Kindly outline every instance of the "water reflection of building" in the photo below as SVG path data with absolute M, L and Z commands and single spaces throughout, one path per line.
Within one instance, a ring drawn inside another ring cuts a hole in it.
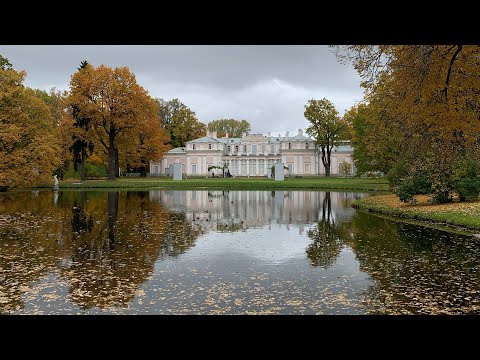
M 200 223 L 208 230 L 228 231 L 246 229 L 250 227 L 276 224 L 295 225 L 303 233 L 303 226 L 321 219 L 322 208 L 326 194 L 330 197 L 333 211 L 331 215 L 333 219 L 343 220 L 351 217 L 354 212 L 350 205 L 351 194 L 344 192 L 334 192 L 328 193 L 320 191 L 242 191 L 200 190 L 179 191 L 175 190 L 151 190 L 149 194 L 150 200 L 159 201 L 167 210 L 185 213 L 187 221 Z

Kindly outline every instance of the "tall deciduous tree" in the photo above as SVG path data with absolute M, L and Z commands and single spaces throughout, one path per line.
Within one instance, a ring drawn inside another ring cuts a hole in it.
M 177 98 L 167 101 L 160 99 L 156 99 L 158 106 L 158 111 L 161 121 L 161 125 L 169 137 L 169 144 L 173 147 L 181 147 L 185 146 L 186 142 L 205 136 L 206 130 L 206 125 L 198 120 L 194 112 L 190 109 Z
M 95 68 L 88 64 L 85 68 L 73 74 L 70 84 L 71 89 L 70 102 L 77 105 L 79 109 L 78 116 L 84 118 L 88 118 L 91 124 L 91 128 L 88 132 L 89 139 L 94 137 L 104 148 L 108 156 L 108 178 L 113 181 L 117 174 L 119 154 L 119 143 L 123 139 L 127 144 L 145 128 L 146 124 L 155 124 L 160 132 L 158 110 L 154 99 L 149 96 L 146 90 L 137 84 L 134 74 L 126 67 L 120 67 L 113 69 L 104 65 Z
M 167 143 L 168 137 L 164 135 L 164 131 L 160 127 L 158 122 L 150 121 L 148 117 L 143 117 L 138 119 L 140 123 L 139 129 L 137 129 L 121 143 L 120 149 L 123 149 L 124 157 L 121 161 L 129 168 L 131 167 L 139 171 L 142 177 L 146 176 L 146 173 L 149 165 L 149 161 L 160 159 L 163 155 L 171 147 L 165 143 Z M 158 111 L 156 103 L 154 108 L 150 110 L 155 115 Z
M 60 148 L 60 157 L 62 162 L 56 170 L 55 172 L 63 181 L 64 174 L 68 169 L 72 160 L 69 148 L 71 145 L 72 135 L 71 116 L 68 105 L 66 101 L 67 95 L 68 95 L 66 91 L 62 92 L 52 87 L 49 92 L 38 89 L 32 89 L 33 93 L 47 105 L 51 113 L 52 118 L 57 129 Z
M 429 180 L 432 184 L 432 191 L 440 199 L 450 199 L 454 184 L 451 180 L 454 170 L 455 164 L 469 158 L 478 158 L 480 154 L 478 150 L 480 127 L 479 117 L 480 105 L 480 46 L 455 45 L 393 45 L 371 46 L 359 45 L 342 48 L 338 54 L 341 60 L 350 60 L 364 80 L 367 100 L 381 95 L 382 100 L 377 109 L 378 114 L 384 114 L 384 118 L 389 119 L 400 130 L 402 150 L 397 157 L 397 164 L 394 168 L 398 182 L 409 181 L 410 174 L 427 174 Z M 375 122 L 372 132 L 382 134 L 378 129 L 382 122 Z
M 210 132 L 217 132 L 217 137 L 223 137 L 227 135 L 227 133 L 229 137 L 237 137 L 237 138 L 241 137 L 245 134 L 250 132 L 251 128 L 250 123 L 246 120 L 224 119 L 220 119 L 218 120 L 214 120 L 208 123 L 207 127 Z
M 310 99 L 305 107 L 304 117 L 312 124 L 306 129 L 306 133 L 314 138 L 321 151 L 322 157 L 322 162 L 325 168 L 325 174 L 328 178 L 330 176 L 331 158 L 331 152 L 333 148 L 342 138 L 345 134 L 348 128 L 344 119 L 340 118 L 337 111 L 332 103 L 328 100 L 324 98 L 319 100 Z
M 94 146 L 94 142 L 90 139 L 87 138 L 88 131 L 90 130 L 91 122 L 89 118 L 85 116 L 80 116 L 80 108 L 78 104 L 72 103 L 71 106 L 71 113 L 74 121 L 73 124 L 73 128 L 72 137 L 73 143 L 70 148 L 73 157 L 74 167 L 76 171 L 80 163 L 80 177 L 83 182 L 85 179 L 85 159 L 93 152 Z M 80 72 L 88 67 L 88 62 L 83 60 L 77 70 Z
M 48 107 L 42 100 L 38 98 L 33 90 L 24 87 L 22 84 L 27 73 L 15 71 L 7 59 L 0 55 L 0 184 L 10 186 L 30 186 L 40 184 L 48 184 L 52 182 L 52 172 L 60 162 L 57 129 Z

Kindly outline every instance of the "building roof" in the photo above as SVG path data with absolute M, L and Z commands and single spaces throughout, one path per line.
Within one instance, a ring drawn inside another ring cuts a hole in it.
M 240 143 L 241 142 L 241 138 L 220 138 L 216 140 L 226 144 Z
M 289 137 L 288 140 L 284 138 L 282 138 L 286 141 L 314 141 L 311 138 L 306 136 L 297 134 L 297 135 Z
M 184 154 L 186 153 L 185 148 L 186 147 L 179 147 L 172 149 L 167 152 L 167 154 Z
M 214 138 L 206 136 L 201 138 L 189 141 L 186 143 L 205 143 L 220 142 L 219 139 Z
M 277 143 L 282 141 L 283 139 L 283 137 L 267 137 L 268 141 L 269 144 L 273 143 Z
M 338 146 L 334 146 L 333 148 L 333 152 L 339 152 L 344 153 L 344 152 L 348 153 L 352 153 L 353 151 L 353 147 L 349 145 L 340 145 Z

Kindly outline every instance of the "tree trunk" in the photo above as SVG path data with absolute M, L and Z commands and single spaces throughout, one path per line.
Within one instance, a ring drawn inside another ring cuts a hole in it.
M 110 131 L 109 140 L 109 146 L 108 151 L 109 159 L 108 180 L 115 180 L 116 178 L 116 152 L 117 154 L 114 144 L 114 135 L 111 135 L 115 132 L 114 131 L 111 127 Z
M 118 177 L 120 176 L 119 161 L 119 157 L 118 148 L 115 148 L 115 176 Z
M 147 177 L 147 163 L 145 159 L 143 157 L 141 160 L 140 175 L 140 177 Z
M 329 163 L 324 161 L 325 171 L 325 175 L 326 177 L 330 177 L 330 165 Z
M 81 158 L 81 181 L 85 181 L 85 173 L 84 169 L 85 161 L 85 149 L 86 148 L 82 147 Z
M 328 146 L 326 150 L 325 151 L 325 147 L 322 147 L 322 162 L 325 168 L 325 175 L 326 177 L 330 177 L 330 153 L 328 150 Z

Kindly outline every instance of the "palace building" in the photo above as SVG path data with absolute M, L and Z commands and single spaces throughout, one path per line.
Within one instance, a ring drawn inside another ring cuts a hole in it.
M 182 163 L 182 172 L 189 176 L 222 176 L 221 166 L 227 165 L 230 174 L 236 177 L 268 177 L 272 167 L 276 163 L 282 163 L 290 169 L 285 174 L 293 175 L 308 176 L 325 174 L 325 169 L 322 163 L 321 154 L 313 139 L 303 135 L 303 131 L 299 129 L 297 135 L 289 136 L 288 131 L 284 137 L 258 134 L 251 134 L 238 138 L 228 138 L 230 137 L 217 138 L 216 132 L 210 132 L 204 137 L 187 142 L 185 147 L 171 149 L 162 159 L 155 161 L 150 161 L 150 176 L 159 176 L 171 174 L 171 169 L 174 163 Z M 352 165 L 352 173 L 355 173 L 354 163 L 351 157 L 353 150 L 347 140 L 340 145 L 333 148 L 331 158 L 331 175 L 339 174 L 339 166 L 344 160 Z M 208 170 L 211 166 L 218 167 Z

